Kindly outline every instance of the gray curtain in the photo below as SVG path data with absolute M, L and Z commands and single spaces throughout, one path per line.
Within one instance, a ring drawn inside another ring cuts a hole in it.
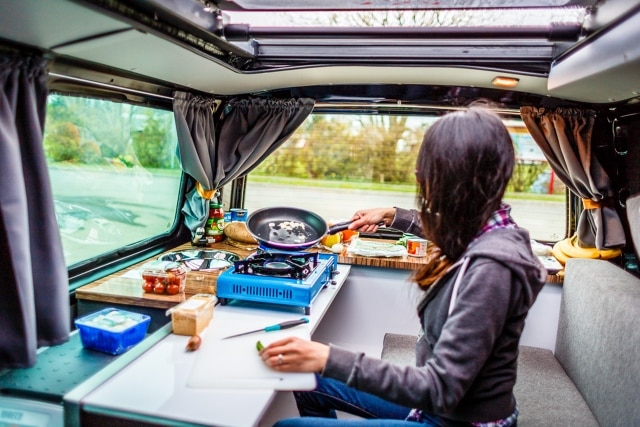
M 549 109 L 530 107 L 522 107 L 521 112 L 524 123 L 535 141 L 540 147 L 554 172 L 570 190 L 583 199 L 584 210 L 580 216 L 577 227 L 578 244 L 583 247 L 594 247 L 598 249 L 615 248 L 625 245 L 626 241 L 623 226 L 616 210 L 613 197 L 614 191 L 610 178 L 592 152 L 592 138 L 596 116 L 594 111 L 568 108 Z
M 247 174 L 290 137 L 312 111 L 315 104 L 314 100 L 306 98 L 298 99 L 277 99 L 250 97 L 233 99 L 221 107 L 219 101 L 212 98 L 207 98 L 177 91 L 174 95 L 174 111 L 177 129 L 181 163 L 184 171 L 193 178 L 196 184 L 189 192 L 182 210 L 185 216 L 185 225 L 194 233 L 197 227 L 204 226 L 208 213 L 208 201 L 219 188 L 237 178 Z M 216 115 L 219 107 L 224 109 L 218 121 Z
M 42 142 L 47 92 L 47 77 L 46 62 L 40 58 L 22 57 L 0 53 L 0 189 L 0 285 L 2 295 L 0 299 L 0 368 L 20 368 L 34 366 L 37 347 L 56 345 L 68 340 L 70 327 L 68 275 L 54 210 L 53 199 Z

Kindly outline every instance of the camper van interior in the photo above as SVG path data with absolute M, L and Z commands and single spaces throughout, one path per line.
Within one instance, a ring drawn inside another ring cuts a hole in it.
M 532 251 L 547 270 L 547 280 L 527 316 L 521 337 L 515 393 L 521 426 L 640 426 L 637 398 L 640 365 L 640 0 L 268 0 L 0 0 L 0 357 L 0 426 L 270 426 L 282 418 L 299 416 L 292 392 L 315 387 L 314 374 L 273 372 L 258 357 L 255 345 L 293 334 L 398 363 L 415 363 L 415 342 L 421 326 L 414 307 L 422 295 L 412 279 L 428 258 L 412 236 L 385 225 L 368 234 L 338 227 L 359 210 L 384 206 L 417 209 L 416 160 L 425 131 L 445 114 L 479 105 L 497 112 L 514 143 L 515 168 L 504 197 L 517 224 L 530 232 Z M 314 233 L 301 240 L 284 240 L 277 232 L 292 234 L 300 223 Z M 291 320 L 291 328 L 222 339 Z

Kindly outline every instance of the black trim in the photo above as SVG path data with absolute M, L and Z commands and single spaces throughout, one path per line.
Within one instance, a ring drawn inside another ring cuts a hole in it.
M 412 110 L 409 106 L 405 110 L 398 108 L 398 104 L 410 104 L 423 105 L 442 108 L 467 106 L 470 102 L 483 98 L 494 102 L 499 108 L 519 110 L 521 106 L 543 106 L 548 108 L 559 107 L 583 106 L 586 104 L 521 92 L 487 88 L 462 86 L 426 85 L 348 85 L 322 85 L 273 90 L 260 95 L 266 96 L 290 98 L 302 97 L 315 99 L 317 103 L 324 103 L 331 104 L 335 107 L 314 108 L 314 112 L 337 112 L 344 111 L 344 104 L 359 102 L 372 104 L 370 108 L 362 109 L 353 109 L 349 112 L 370 112 L 375 113 L 386 112 L 416 114 L 424 114 L 423 110 Z M 395 104 L 387 109 L 384 104 Z
M 230 208 L 244 208 L 247 177 L 245 176 L 234 179 L 231 184 L 230 199 Z
M 525 40 L 567 41 L 576 42 L 581 34 L 581 25 L 574 23 L 553 23 L 547 26 L 511 27 L 368 27 L 253 27 L 247 24 L 229 24 L 224 26 L 224 37 L 229 41 L 247 41 L 257 39 L 292 39 L 309 41 L 309 39 L 318 40 L 326 40 L 362 38 L 368 39 L 367 43 L 377 39 L 400 39 L 404 41 L 413 39 L 420 40 L 471 40 L 475 39 L 484 41 L 488 39 Z

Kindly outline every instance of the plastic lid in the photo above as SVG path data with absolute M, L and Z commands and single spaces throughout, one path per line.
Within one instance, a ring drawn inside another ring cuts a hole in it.
M 181 262 L 171 261 L 154 260 L 144 264 L 140 267 L 139 271 L 148 272 L 174 272 L 180 274 L 190 271 L 190 269 Z
M 165 314 L 168 315 L 174 312 L 182 314 L 195 313 L 199 313 L 211 306 L 216 304 L 218 300 L 215 295 L 209 294 L 200 293 L 192 296 L 186 300 L 175 306 L 167 310 Z

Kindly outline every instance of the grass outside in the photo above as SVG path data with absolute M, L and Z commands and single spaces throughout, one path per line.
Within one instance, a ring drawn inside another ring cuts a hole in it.
M 106 162 L 98 164 L 90 164 L 70 162 L 56 162 L 48 161 L 48 166 L 50 169 L 57 168 L 63 170 L 85 170 L 95 172 L 107 172 L 112 173 L 114 172 L 131 173 L 137 170 L 142 170 L 153 175 L 170 176 L 181 176 L 183 172 L 179 166 L 173 169 L 167 168 L 153 168 L 138 166 L 140 167 L 130 167 L 120 163 L 112 163 Z
M 408 193 L 415 193 L 416 189 L 415 185 L 362 182 L 334 181 L 330 180 L 307 179 L 269 176 L 251 174 L 248 179 L 254 182 L 265 183 L 311 187 L 356 189 L 365 190 Z M 533 200 L 548 201 L 564 201 L 567 197 L 563 194 L 547 194 L 520 192 L 508 192 L 505 196 L 506 199 Z

